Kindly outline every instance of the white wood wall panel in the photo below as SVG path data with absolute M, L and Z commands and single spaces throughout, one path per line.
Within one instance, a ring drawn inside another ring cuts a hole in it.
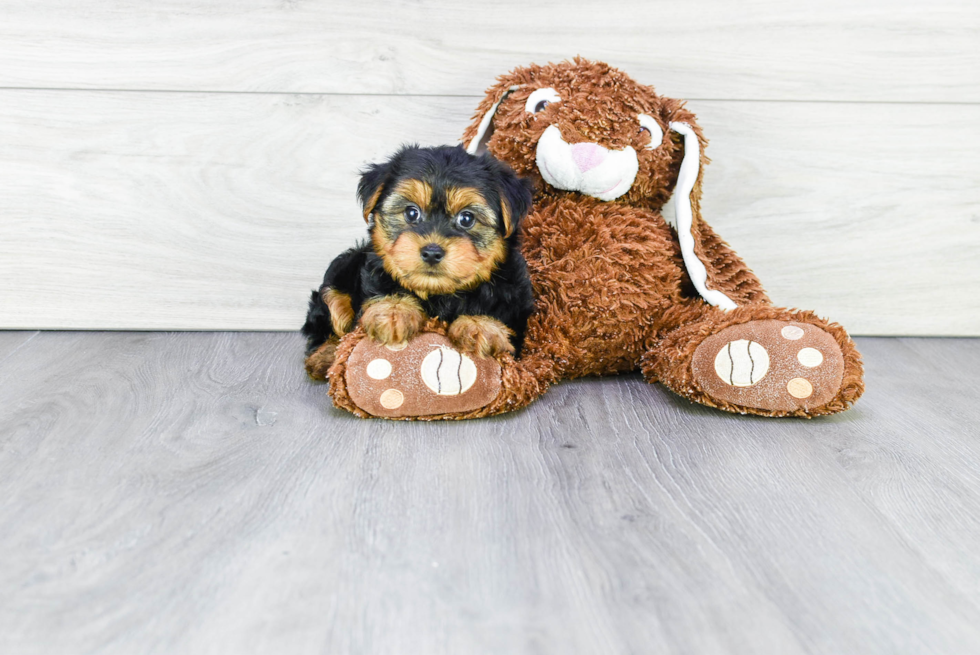
M 308 290 L 317 284 L 328 261 L 365 232 L 354 198 L 357 168 L 409 139 L 429 144 L 453 142 L 467 123 L 478 98 L 0 90 L 0 324 L 8 328 L 295 329 L 302 322 Z M 690 103 L 711 141 L 704 208 L 706 217 L 760 275 L 777 303 L 814 309 L 844 323 L 855 334 L 980 334 L 980 175 L 976 153 L 980 151 L 980 105 L 698 101 Z
M 687 98 L 953 102 L 980 102 L 980 4 L 975 0 L 823 0 L 813 2 L 701 0 L 691 2 L 632 0 L 617 2 L 499 0 L 479 3 L 455 0 L 287 2 L 276 0 L 28 0 L 0 0 L 0 83 L 1 87 L 408 94 L 481 94 L 495 76 L 523 63 L 565 59 L 576 54 L 609 61 L 668 95 Z
M 0 0 L 0 327 L 215 329 L 292 329 L 302 320 L 307 289 L 316 284 L 328 260 L 363 233 L 353 196 L 358 166 L 409 140 L 432 144 L 455 141 L 487 85 L 515 65 L 561 59 L 580 54 L 615 64 L 667 95 L 689 99 L 713 143 L 704 204 L 708 221 L 757 269 L 776 303 L 811 308 L 843 322 L 856 334 L 980 334 L 980 156 L 980 4 L 974 0 L 834 0 L 794 4 L 775 0 L 599 3 L 502 1 L 490 5 L 443 0 L 342 2 L 232 0 Z
M 387 99 L 334 96 L 8 91 L 0 94 L 0 177 L 9 191 L 0 196 L 0 284 L 5 296 L 0 312 L 0 326 L 79 328 L 293 329 L 301 323 L 310 286 L 317 286 L 328 261 L 365 231 L 355 202 L 356 170 L 366 159 L 381 156 L 411 133 L 439 142 L 454 138 L 468 117 L 471 101 L 403 98 Z

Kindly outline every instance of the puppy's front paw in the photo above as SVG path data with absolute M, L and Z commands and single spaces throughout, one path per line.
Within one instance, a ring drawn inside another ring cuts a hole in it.
M 514 334 L 512 330 L 498 320 L 485 316 L 459 316 L 450 326 L 448 332 L 449 339 L 460 351 L 484 357 L 492 357 L 502 353 L 514 354 L 514 348 L 510 340 Z
M 376 300 L 372 300 L 365 304 L 361 321 L 367 335 L 375 341 L 385 345 L 392 345 L 405 343 L 420 331 L 427 318 L 419 303 L 415 298 L 407 296 L 388 296 Z

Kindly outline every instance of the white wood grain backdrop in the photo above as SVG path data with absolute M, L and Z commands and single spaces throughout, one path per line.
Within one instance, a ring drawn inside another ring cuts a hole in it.
M 688 98 L 710 140 L 705 217 L 749 261 L 779 304 L 811 308 L 846 324 L 854 334 L 980 335 L 980 100 L 980 3 L 952 0 L 929 3 L 877 0 L 808 3 L 699 1 L 695 2 L 547 3 L 501 2 L 488 9 L 459 2 L 362 3 L 174 0 L 149 4 L 132 1 L 0 0 L 0 328 L 295 329 L 302 320 L 306 295 L 333 256 L 364 233 L 353 197 L 357 168 L 408 140 L 431 144 L 455 141 L 493 77 L 517 65 L 583 55 L 609 61 L 668 95 Z

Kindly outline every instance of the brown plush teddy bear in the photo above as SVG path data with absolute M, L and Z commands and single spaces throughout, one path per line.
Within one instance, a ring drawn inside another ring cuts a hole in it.
M 815 416 L 845 411 L 863 392 L 861 357 L 844 329 L 809 312 L 772 307 L 758 279 L 727 244 L 702 220 L 699 205 L 706 142 L 693 114 L 680 101 L 663 97 L 609 65 L 576 58 L 573 62 L 514 69 L 489 89 L 463 139 L 471 153 L 484 149 L 536 183 L 533 208 L 523 223 L 523 248 L 536 298 L 521 357 L 471 358 L 454 350 L 446 337 L 446 325 L 430 319 L 423 334 L 397 347 L 377 345 L 358 327 L 308 361 L 331 357 L 330 392 L 336 405 L 361 416 L 427 419 L 461 419 L 507 412 L 526 406 L 560 379 L 640 370 L 649 382 L 659 382 L 687 399 L 731 412 L 776 416 Z M 676 217 L 664 217 L 660 211 L 673 194 Z

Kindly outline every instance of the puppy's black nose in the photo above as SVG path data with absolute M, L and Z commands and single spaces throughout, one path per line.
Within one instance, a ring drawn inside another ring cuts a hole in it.
M 445 251 L 441 246 L 434 244 L 429 244 L 420 249 L 420 253 L 421 257 L 425 263 L 432 265 L 438 264 L 445 257 Z

